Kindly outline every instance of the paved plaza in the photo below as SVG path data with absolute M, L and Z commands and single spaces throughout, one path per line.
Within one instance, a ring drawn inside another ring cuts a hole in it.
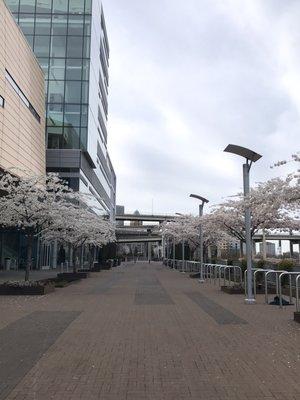
M 293 307 L 280 310 L 274 306 L 264 305 L 262 296 L 258 296 L 258 304 L 251 306 L 243 304 L 243 296 L 223 294 L 217 286 L 209 283 L 201 284 L 185 275 L 157 263 L 125 264 L 112 270 L 95 273 L 91 277 L 42 297 L 0 297 L 0 400 L 182 400 L 274 400 L 300 400 L 300 325 L 292 321 Z

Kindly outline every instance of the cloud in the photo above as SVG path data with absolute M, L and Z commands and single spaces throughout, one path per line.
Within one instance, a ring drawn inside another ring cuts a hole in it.
M 222 151 L 228 143 L 242 144 L 261 153 L 264 157 L 252 169 L 252 183 L 280 174 L 286 170 L 272 170 L 268 167 L 272 162 L 288 157 L 299 143 L 300 109 L 300 77 L 298 44 L 300 40 L 300 5 L 298 1 L 258 0 L 245 1 L 241 0 L 158 0 L 150 2 L 144 0 L 105 0 L 104 5 L 110 41 L 109 148 L 118 178 L 117 200 L 129 210 L 149 211 L 153 198 L 156 212 L 192 212 L 196 207 L 187 197 L 190 192 L 198 192 L 215 203 L 242 188 L 241 160 Z

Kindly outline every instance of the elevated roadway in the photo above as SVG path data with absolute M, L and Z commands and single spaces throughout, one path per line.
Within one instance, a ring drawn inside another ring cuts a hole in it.
M 115 221 L 131 221 L 150 222 L 161 222 L 173 220 L 177 216 L 175 215 L 162 215 L 142 214 L 123 214 L 121 215 L 116 215 L 115 219 L 117 220 Z

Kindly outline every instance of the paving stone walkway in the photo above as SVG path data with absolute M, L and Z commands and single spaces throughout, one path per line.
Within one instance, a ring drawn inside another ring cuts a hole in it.
M 158 263 L 129 264 L 99 273 L 94 273 L 92 277 L 42 297 L 0 297 L 0 400 L 214 400 L 300 400 L 300 325 L 292 321 L 293 308 L 287 307 L 282 310 L 264 304 L 260 295 L 255 306 L 244 305 L 243 296 L 223 294 L 214 284 L 200 284 L 186 275 L 169 269 Z

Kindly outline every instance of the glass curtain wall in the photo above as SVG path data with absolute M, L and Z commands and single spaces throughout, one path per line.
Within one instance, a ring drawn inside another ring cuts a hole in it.
M 5 0 L 35 53 L 43 69 L 45 76 L 46 104 L 46 138 L 49 149 L 81 149 L 86 150 L 87 146 L 88 110 L 88 90 L 90 55 L 91 18 L 91 0 Z

